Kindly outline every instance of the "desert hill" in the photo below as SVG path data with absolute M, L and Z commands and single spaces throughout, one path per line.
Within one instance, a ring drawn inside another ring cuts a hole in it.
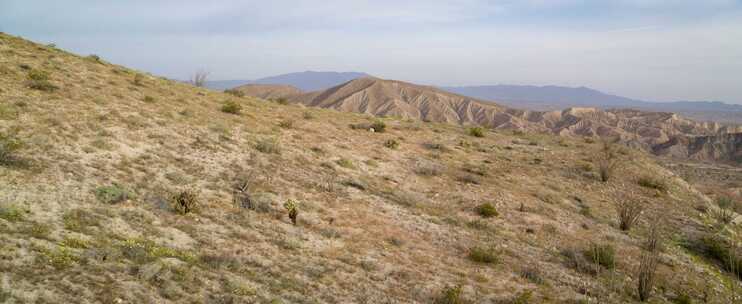
M 714 136 L 742 132 L 742 126 L 721 124 L 713 122 L 695 122 L 672 113 L 652 112 L 625 109 L 609 110 L 602 110 L 594 108 L 571 108 L 561 111 L 548 111 L 544 112 L 521 110 L 504 107 L 492 102 L 486 102 L 461 95 L 454 94 L 432 87 L 370 77 L 353 80 L 327 90 L 307 93 L 290 98 L 292 101 L 309 106 L 382 116 L 391 116 L 418 119 L 426 121 L 470 125 L 480 125 L 495 129 L 512 129 L 535 132 L 548 132 L 565 136 L 584 136 L 617 137 L 626 142 L 634 143 L 650 151 L 660 151 L 654 146 L 671 144 L 682 145 L 691 140 L 670 140 L 674 138 L 689 138 L 697 136 Z M 713 152 L 682 147 L 677 148 L 692 152 L 689 156 L 694 159 L 728 161 L 735 159 L 733 150 L 724 149 Z M 722 136 L 716 141 L 722 141 L 728 138 Z
M 585 303 L 634 303 L 640 300 L 639 282 L 651 274 L 654 284 L 644 291 L 654 303 L 734 303 L 740 280 L 728 263 L 741 258 L 729 247 L 742 232 L 737 221 L 718 216 L 736 212 L 714 194 L 702 192 L 641 150 L 580 138 L 529 131 L 533 120 L 543 120 L 539 115 L 480 104 L 474 100 L 392 82 L 364 81 L 367 86 L 397 92 L 397 98 L 364 105 L 363 91 L 337 88 L 316 101 L 349 99 L 353 107 L 422 115 L 431 119 L 502 119 L 504 124 L 523 124 L 524 131 L 472 129 L 460 125 L 357 114 L 231 95 L 191 86 L 113 64 L 97 56 L 81 56 L 0 33 L 0 303 Z M 434 103 L 447 99 L 447 107 L 425 112 L 392 110 L 411 100 L 419 106 Z M 640 212 L 628 227 L 622 227 L 620 213 L 627 208 Z M 602 182 L 599 168 L 609 163 L 610 178 Z M 567 116 L 579 118 L 591 112 L 574 110 Z

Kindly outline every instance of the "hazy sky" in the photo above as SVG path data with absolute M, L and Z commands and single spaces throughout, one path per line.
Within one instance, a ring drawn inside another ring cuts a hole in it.
M 654 100 L 719 100 L 742 104 L 742 0 L 470 0 L 448 1 L 426 0 L 316 0 L 224 1 L 160 0 L 0 0 L 0 31 L 47 43 L 82 54 L 97 54 L 109 61 L 173 78 L 185 79 L 199 67 L 211 71 L 211 79 L 248 79 L 306 70 L 366 72 L 381 77 L 437 85 L 517 84 L 587 86 L 624 96 Z

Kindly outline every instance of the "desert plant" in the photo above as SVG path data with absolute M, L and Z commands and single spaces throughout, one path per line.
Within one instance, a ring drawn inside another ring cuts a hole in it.
M 289 119 L 285 120 L 284 120 L 280 122 L 279 123 L 279 127 L 286 129 L 290 129 L 293 128 L 294 124 L 294 121 Z
M 520 271 L 519 276 L 531 282 L 532 283 L 539 285 L 544 283 L 544 281 L 543 277 L 539 268 L 531 266 L 524 266 Z
M 374 132 L 383 133 L 384 133 L 386 129 L 386 125 L 383 121 L 379 120 L 378 120 L 371 124 L 370 129 L 373 129 Z
M 17 163 L 19 159 L 17 153 L 23 146 L 20 140 L 19 140 L 13 136 L 7 135 L 0 133 L 0 166 L 9 166 Z
M 663 180 L 649 176 L 643 176 L 638 179 L 637 182 L 640 186 L 648 188 L 657 190 L 663 192 L 667 192 L 668 188 L 667 184 Z
M 58 87 L 49 82 L 49 75 L 47 72 L 39 70 L 30 70 L 27 75 L 28 80 L 27 82 L 27 86 L 32 89 L 48 92 L 56 91 Z
M 497 210 L 493 204 L 489 203 L 484 203 L 478 206 L 477 205 L 476 211 L 479 215 L 485 218 L 495 217 L 499 215 L 498 211 Z
M 613 246 L 609 244 L 598 244 L 592 243 L 583 253 L 586 258 L 590 261 L 597 266 L 602 266 L 607 269 L 611 269 L 615 268 L 615 250 Z
M 719 235 L 713 235 L 709 234 L 701 237 L 697 244 L 704 255 L 719 262 L 724 269 L 742 280 L 742 247 L 738 244 Z
M 242 91 L 235 89 L 228 89 L 224 90 L 224 93 L 237 97 L 241 97 L 240 98 L 245 96 L 245 93 Z
M 430 161 L 419 161 L 416 165 L 414 172 L 419 175 L 424 176 L 439 176 L 442 172 L 442 167 L 438 164 L 434 162 Z
M 397 149 L 399 146 L 400 145 L 398 141 L 394 139 L 390 139 L 386 141 L 385 141 L 384 145 L 386 148 L 393 149 Z
M 281 148 L 280 150 L 280 145 L 279 141 L 275 138 L 265 138 L 258 141 L 255 148 L 259 151 L 263 153 L 270 154 L 280 154 Z
M 638 201 L 634 198 L 629 197 L 627 198 L 619 198 L 615 206 L 619 223 L 619 228 L 623 231 L 629 231 L 638 220 L 640 216 L 644 211 L 645 207 L 644 203 Z
M 126 190 L 115 184 L 110 186 L 106 186 L 98 187 L 95 191 L 95 195 L 97 199 L 101 202 L 108 204 L 116 204 L 124 201 L 128 199 L 128 193 Z
M 199 70 L 192 76 L 191 81 L 192 84 L 197 87 L 204 87 L 208 77 L 209 73 L 204 70 Z
M 602 182 L 607 182 L 613 175 L 615 170 L 619 164 L 615 151 L 614 142 L 611 140 L 604 140 L 599 154 L 595 161 L 595 166 L 598 170 L 599 175 Z
M 255 206 L 254 205 L 253 200 L 249 192 L 249 185 L 248 181 L 245 180 L 237 182 L 233 188 L 233 201 L 234 205 L 240 208 L 254 210 Z
M 10 222 L 16 222 L 21 221 L 25 218 L 24 213 L 22 210 L 14 206 L 0 206 L 0 219 L 3 219 Z
M 470 260 L 478 263 L 489 264 L 494 264 L 499 262 L 499 255 L 494 247 L 482 247 L 476 246 L 470 248 L 468 256 Z
M 716 208 L 711 209 L 711 215 L 720 223 L 725 225 L 733 222 L 737 215 L 733 209 L 733 202 L 731 198 L 725 197 L 720 197 L 715 200 Z
M 469 136 L 479 137 L 481 137 L 480 138 L 485 136 L 485 129 L 481 127 L 477 126 L 478 127 L 472 127 L 467 129 L 467 134 L 471 135 Z
M 298 210 L 298 206 L 296 202 L 290 199 L 284 203 L 284 207 L 287 211 L 290 219 L 293 225 L 297 225 L 298 216 L 299 212 Z
M 192 212 L 196 210 L 200 204 L 198 199 L 198 195 L 195 191 L 188 189 L 189 190 L 184 190 L 171 195 L 170 200 L 171 206 L 176 212 L 184 215 Z
M 433 304 L 465 304 L 471 302 L 467 300 L 463 297 L 463 289 L 461 285 L 457 286 L 448 286 L 443 289 L 439 295 L 439 296 L 434 299 Z
M 641 256 L 637 277 L 637 289 L 640 301 L 644 302 L 648 300 L 650 296 L 656 280 L 656 271 L 659 261 L 658 245 L 659 241 L 656 233 L 651 233 L 646 243 L 655 245 L 651 246 L 647 246 L 646 251 Z
M 222 112 L 232 114 L 239 114 L 242 110 L 242 106 L 238 103 L 234 101 L 230 100 L 228 100 L 222 105 L 221 110 Z

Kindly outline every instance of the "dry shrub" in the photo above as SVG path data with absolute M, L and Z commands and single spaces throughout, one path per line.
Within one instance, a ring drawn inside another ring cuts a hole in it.
M 620 163 L 617 157 L 615 149 L 615 144 L 616 140 L 604 140 L 602 146 L 599 156 L 595 159 L 595 167 L 597 167 L 601 182 L 608 182 L 613 175 L 615 170 Z
M 443 289 L 438 297 L 435 298 L 433 302 L 435 304 L 467 304 L 472 302 L 463 297 L 463 290 L 462 286 L 458 285 L 459 286 L 448 286 Z
M 655 225 L 651 230 L 644 245 L 645 252 L 642 253 L 637 276 L 637 287 L 639 299 L 643 302 L 648 300 L 650 297 L 656 281 L 656 272 L 659 262 L 659 254 L 661 247 L 662 239 L 658 228 Z
M 191 81 L 192 84 L 197 87 L 204 87 L 206 83 L 209 73 L 204 70 L 199 70 L 192 76 Z
M 629 231 L 638 220 L 640 216 L 645 210 L 645 204 L 630 196 L 622 198 L 619 198 L 616 204 L 616 208 L 619 224 L 619 228 L 623 231 Z
M 176 212 L 184 215 L 192 212 L 196 210 L 200 204 L 198 198 L 198 193 L 193 190 L 188 189 L 179 192 L 172 195 L 170 199 L 171 205 Z

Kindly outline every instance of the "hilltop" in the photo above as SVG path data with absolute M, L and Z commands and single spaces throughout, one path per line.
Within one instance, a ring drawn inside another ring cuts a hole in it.
M 363 81 L 370 88 L 395 91 L 402 98 L 424 104 L 443 98 L 451 102 L 451 111 L 412 112 L 430 118 L 431 122 L 397 117 L 380 117 L 230 95 L 184 84 L 112 64 L 97 56 L 81 56 L 0 33 L 0 271 L 0 302 L 15 303 L 585 303 L 629 303 L 639 301 L 638 280 L 647 278 L 647 262 L 655 266 L 650 300 L 658 304 L 682 301 L 731 303 L 740 284 L 724 258 L 740 259 L 736 252 L 723 249 L 740 233 L 739 220 L 723 221 L 718 211 L 736 213 L 713 192 L 703 192 L 641 150 L 582 137 L 562 137 L 525 128 L 516 130 L 490 129 L 436 122 L 432 119 L 492 117 L 513 123 L 528 123 L 529 115 L 462 97 L 394 82 Z M 400 103 L 397 99 L 374 105 L 361 95 L 346 98 L 342 87 L 308 101 L 336 100 L 351 106 L 382 111 Z M 627 206 L 643 212 L 629 229 L 622 229 L 617 214 Z M 610 165 L 610 178 L 602 182 L 599 167 Z M 588 114 L 573 109 L 572 116 Z M 354 94 L 366 85 L 346 91 Z M 288 215 L 298 214 L 294 225 Z M 360 90 L 372 97 L 375 90 Z M 658 246 L 651 240 L 666 240 Z

